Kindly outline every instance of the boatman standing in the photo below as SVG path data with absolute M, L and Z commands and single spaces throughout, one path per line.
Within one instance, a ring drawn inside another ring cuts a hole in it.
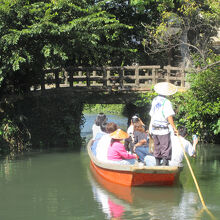
M 154 89 L 159 95 L 154 98 L 152 102 L 150 113 L 151 119 L 149 129 L 149 131 L 153 138 L 154 142 L 154 156 L 156 160 L 156 165 L 159 166 L 162 159 L 162 165 L 167 167 L 168 163 L 168 162 L 171 158 L 171 142 L 169 126 L 173 127 L 174 133 L 178 133 L 175 125 L 173 119 L 173 117 L 175 114 L 174 110 L 173 110 L 171 102 L 167 99 L 167 96 L 174 95 L 177 91 L 177 87 L 174 85 L 170 83 L 166 82 L 160 82 L 162 83 L 157 83 L 154 87 Z

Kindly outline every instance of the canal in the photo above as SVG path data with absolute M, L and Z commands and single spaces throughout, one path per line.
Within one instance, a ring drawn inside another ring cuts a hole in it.
M 201 210 L 202 205 L 191 175 L 186 163 L 184 168 L 180 175 L 180 180 L 177 185 L 170 187 L 136 187 L 132 188 L 115 185 L 101 179 L 94 177 L 90 171 L 89 164 L 89 159 L 86 150 L 86 146 L 82 146 L 80 151 L 76 151 L 64 149 L 42 150 L 29 152 L 22 155 L 16 155 L 12 158 L 8 157 L 2 157 L 0 161 L 0 220 L 90 220 L 119 219 L 123 220 L 134 219 L 147 220 L 188 219 L 212 219 L 209 215 Z M 189 159 L 200 187 L 203 198 L 210 212 L 218 219 L 220 218 L 220 145 L 200 144 L 198 147 L 198 153 L 197 158 Z M 91 136 L 91 128 L 96 115 L 86 115 L 86 120 L 84 128 L 82 128 L 81 135 L 88 141 Z M 113 116 L 108 115 L 108 120 L 116 122 L 121 128 L 126 128 L 127 119 L 123 117 Z

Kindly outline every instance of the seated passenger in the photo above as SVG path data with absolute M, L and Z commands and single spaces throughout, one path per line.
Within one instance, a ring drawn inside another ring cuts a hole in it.
M 146 155 L 152 155 L 149 152 L 149 135 L 145 130 L 142 123 L 141 122 L 138 122 L 134 123 L 134 149 L 133 147 L 134 152 L 138 155 L 140 162 L 144 164 L 144 159 Z
M 169 166 L 176 166 L 181 167 L 183 166 L 182 162 L 184 157 L 183 147 L 187 154 L 192 157 L 193 156 L 196 154 L 196 146 L 198 142 L 198 140 L 197 138 L 193 140 L 193 145 L 187 140 L 185 138 L 187 134 L 187 131 L 185 127 L 180 127 L 179 129 L 178 127 L 178 132 L 179 136 L 174 135 L 171 135 L 171 140 L 172 150 L 171 159 L 169 163 Z M 145 158 L 145 162 L 147 166 L 156 166 L 156 161 L 154 157 L 152 156 L 147 155 Z
M 107 123 L 106 128 L 106 130 L 107 134 L 103 135 L 99 141 L 98 142 L 96 150 L 96 158 L 101 161 L 107 162 L 108 161 L 107 156 L 108 149 L 110 145 L 111 141 L 110 133 L 111 133 L 117 130 L 117 124 L 113 123 L 115 122 L 109 122 L 111 123 Z
M 130 125 L 127 130 L 128 135 L 129 133 L 129 138 L 125 139 L 125 144 L 124 144 L 127 151 L 131 151 L 129 152 L 135 153 L 133 152 L 134 142 L 134 123 L 138 122 L 142 122 L 141 123 L 144 127 L 144 124 L 140 118 L 136 115 L 135 115 L 131 118 L 131 122 Z
M 99 113 L 97 116 L 93 125 L 92 128 L 93 138 L 92 136 L 93 140 L 94 140 L 96 136 L 97 133 L 100 132 L 101 132 L 101 124 L 106 123 L 107 119 L 106 115 L 103 113 Z
M 183 166 L 182 162 L 184 157 L 183 146 L 185 151 L 190 157 L 195 156 L 196 152 L 196 146 L 198 142 L 198 139 L 193 139 L 193 145 L 187 140 L 185 138 L 187 135 L 187 129 L 183 126 L 179 128 L 178 129 L 179 136 L 172 135 L 171 138 L 172 150 L 172 154 L 171 159 L 169 163 L 169 166 L 176 166 L 181 167 Z
M 123 143 L 120 142 L 130 136 L 124 131 L 120 129 L 117 129 L 116 131 L 110 134 L 111 138 L 112 138 L 110 146 L 109 145 L 107 156 L 108 160 L 111 160 L 111 162 L 122 164 L 135 164 L 137 156 L 129 154 L 126 150 Z
M 91 149 L 95 157 L 96 155 L 96 151 L 97 145 L 102 136 L 106 134 L 106 128 L 107 124 L 105 121 L 102 125 L 101 123 L 100 129 L 101 127 L 101 131 L 97 132 L 97 133 L 94 139 L 92 144 Z

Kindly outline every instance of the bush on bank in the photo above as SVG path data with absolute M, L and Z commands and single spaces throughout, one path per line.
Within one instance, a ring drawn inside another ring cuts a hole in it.
M 199 135 L 201 139 L 207 142 L 212 142 L 219 143 L 220 133 L 220 83 L 220 71 L 217 67 L 216 69 L 210 70 L 205 71 L 198 74 L 189 74 L 190 89 L 186 92 L 177 94 L 174 98 L 174 102 L 177 112 L 177 119 L 179 124 L 184 124 L 188 129 L 192 133 Z
M 77 99 L 73 99 L 66 97 L 49 97 L 45 96 L 45 97 L 26 98 L 17 102 L 1 104 L 0 109 L 1 109 L 0 116 L 0 153 L 15 153 L 30 150 L 28 149 L 33 148 L 68 147 L 79 151 L 81 145 L 80 128 L 84 120 L 82 113 L 83 104 Z

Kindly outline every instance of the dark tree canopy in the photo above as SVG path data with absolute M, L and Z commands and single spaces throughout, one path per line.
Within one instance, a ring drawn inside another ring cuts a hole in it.
M 21 0 L 0 0 L 0 84 L 3 86 L 10 81 L 16 84 L 20 84 L 24 83 L 32 85 L 40 82 L 43 69 L 58 67 L 73 66 L 130 65 L 133 63 L 137 63 L 145 65 L 156 64 L 165 65 L 169 64 L 177 65 L 180 61 L 185 62 L 189 61 L 197 66 L 201 62 L 204 67 L 207 63 L 207 59 L 213 55 L 210 51 L 210 45 L 212 37 L 216 34 L 215 24 L 219 21 L 219 8 L 216 0 L 212 1 L 195 1 L 187 0 L 183 1 L 163 0 L 156 1 L 150 0 L 133 0 L 129 1 L 117 0 L 113 1 L 81 0 L 49 0 L 45 1 L 31 0 L 27 1 Z M 196 62 L 191 61 L 196 58 Z

